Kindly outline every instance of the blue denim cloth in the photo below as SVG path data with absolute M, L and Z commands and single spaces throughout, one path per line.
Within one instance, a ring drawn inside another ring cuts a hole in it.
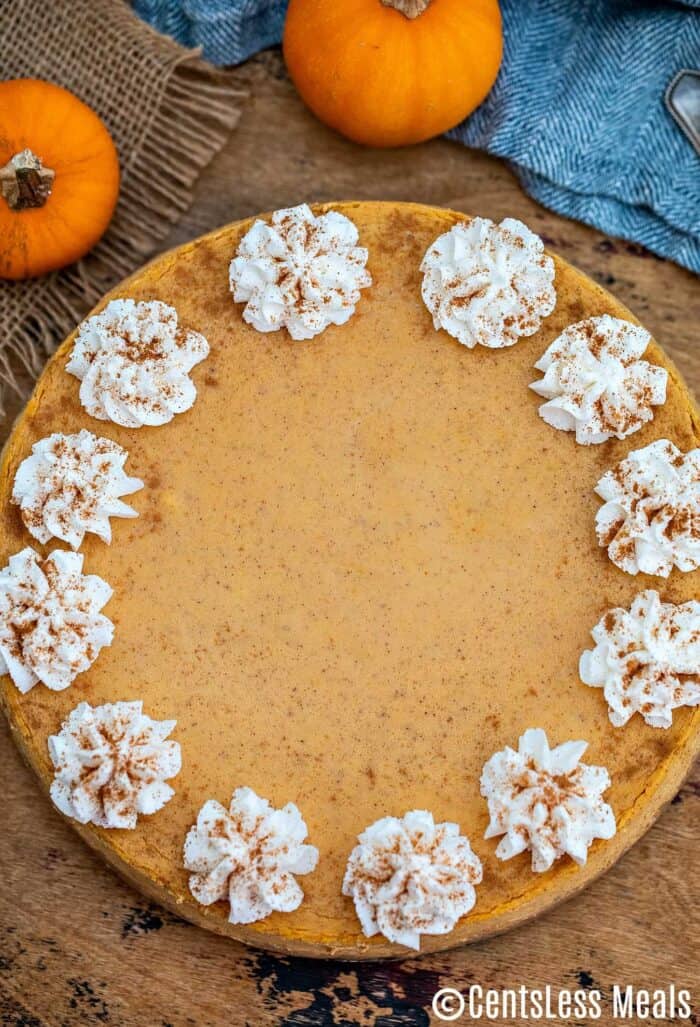
M 474 114 L 449 134 L 452 138 L 510 161 L 525 190 L 542 204 L 566 216 L 592 224 L 608 234 L 641 243 L 656 253 L 700 273 L 700 158 L 664 107 L 663 98 L 668 84 L 679 70 L 700 65 L 700 0 L 501 0 L 505 40 L 504 62 L 491 95 Z M 202 46 L 206 58 L 218 65 L 236 63 L 281 38 L 287 0 L 134 0 L 135 10 L 155 27 L 188 46 Z

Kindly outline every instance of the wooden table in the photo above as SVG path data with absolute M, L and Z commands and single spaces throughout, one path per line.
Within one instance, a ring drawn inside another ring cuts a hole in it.
M 577 898 L 514 933 L 442 955 L 387 964 L 352 965 L 276 958 L 210 935 L 150 905 L 101 865 L 39 792 L 32 774 L 22 764 L 3 722 L 0 737 L 4 813 L 0 841 L 0 1024 L 27 1027 L 92 1024 L 146 1027 L 316 1025 L 399 1027 L 439 1022 L 429 1011 L 433 993 L 441 986 L 519 987 L 600 988 L 604 994 L 602 1024 L 612 1023 L 610 996 L 612 985 L 696 987 L 696 1003 L 700 1001 L 697 961 L 698 913 L 697 850 L 700 815 L 700 774 L 697 770 L 655 826 L 612 871 Z M 630 306 L 675 359 L 687 379 L 700 391 L 700 290 L 694 276 L 639 249 L 549 213 L 524 196 L 510 171 L 500 162 L 442 140 L 402 152 L 360 150 L 319 125 L 296 98 L 277 53 L 267 53 L 232 74 L 252 95 L 239 128 L 198 183 L 194 204 L 163 248 L 177 244 L 230 220 L 307 200 L 374 198 L 413 200 L 445 205 L 497 219 L 510 215 L 524 219 L 554 249 L 613 291 Z

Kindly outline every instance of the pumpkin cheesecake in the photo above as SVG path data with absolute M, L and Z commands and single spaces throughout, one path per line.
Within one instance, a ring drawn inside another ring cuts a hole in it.
M 525 227 L 412 204 L 359 202 L 301 208 L 227 226 L 156 259 L 109 294 L 50 360 L 5 448 L 0 482 L 0 650 L 6 671 L 0 690 L 14 737 L 54 803 L 99 854 L 140 891 L 195 923 L 253 945 L 299 955 L 371 958 L 444 948 L 511 928 L 572 895 L 615 862 L 674 796 L 700 746 L 698 490 L 700 415 L 671 361 L 618 300 L 542 245 Z M 630 652 L 652 653 L 632 666 Z

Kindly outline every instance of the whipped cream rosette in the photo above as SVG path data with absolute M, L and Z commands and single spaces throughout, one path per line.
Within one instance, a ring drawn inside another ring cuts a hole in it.
M 476 899 L 475 885 L 482 881 L 482 865 L 456 823 L 436 823 L 431 812 L 415 810 L 400 818 L 384 817 L 368 827 L 361 835 L 349 858 L 342 888 L 343 894 L 352 898 L 364 934 L 370 938 L 380 932 L 390 941 L 419 950 L 421 934 L 436 935 L 448 933 L 474 906 Z
M 80 326 L 66 370 L 80 380 L 80 401 L 91 416 L 131 428 L 162 425 L 192 407 L 196 398 L 196 387 L 188 374 L 194 366 L 207 357 L 210 347 L 201 334 L 180 327 L 175 309 L 160 301 L 140 302 L 129 299 L 114 299 L 101 312 L 89 318 Z
M 265 918 L 274 911 L 289 912 L 299 907 L 304 893 L 294 877 L 312 872 L 318 863 L 318 849 L 305 843 L 307 828 L 296 805 L 290 803 L 278 810 L 248 787 L 235 790 L 228 810 L 215 800 L 208 800 L 201 809 L 195 826 L 190 829 L 184 845 L 184 866 L 190 872 L 189 885 L 194 898 L 204 906 L 226 899 L 230 906 L 229 921 L 234 924 L 249 924 Z
M 534 365 L 545 376 L 529 387 L 548 401 L 539 407 L 540 416 L 550 425 L 560 430 L 575 432 L 576 441 L 583 445 L 601 443 L 611 438 L 622 439 L 637 431 L 653 417 L 653 407 L 665 402 L 668 373 L 662 368 L 641 359 L 652 337 L 642 327 L 605 314 L 568 326 Z
M 123 468 L 128 455 L 121 446 L 109 439 L 97 437 L 85 429 L 74 435 L 54 434 L 35 443 L 31 455 L 20 464 L 14 482 L 12 502 L 19 506 L 25 527 L 42 544 L 55 537 L 77 549 L 82 543 L 86 533 L 94 533 L 106 543 L 111 541 L 110 517 L 133 518 L 138 514 L 120 498 L 132 494 L 143 487 L 143 482 L 126 474 Z
M 179 773 L 181 766 L 180 745 L 168 738 L 176 724 L 175 720 L 157 721 L 144 714 L 141 701 L 109 703 L 95 708 L 82 701 L 71 713 L 59 732 L 48 740 L 49 754 L 55 770 L 50 792 L 53 802 L 61 812 L 83 824 L 90 823 L 106 828 L 134 829 L 139 816 L 156 813 L 173 797 L 174 791 L 167 781 Z
M 348 217 L 332 210 L 316 217 L 306 204 L 297 207 L 275 211 L 269 223 L 258 220 L 244 236 L 230 265 L 230 286 L 235 302 L 245 303 L 243 318 L 259 332 L 273 332 L 285 327 L 294 340 L 312 339 L 331 325 L 343 325 L 351 317 L 360 298 L 360 290 L 373 284 L 366 267 L 368 251 L 358 245 L 358 229 Z
M 99 576 L 82 574 L 83 554 L 56 550 L 43 560 L 30 546 L 10 558 L 7 566 L 0 571 L 0 673 L 8 672 L 20 692 L 27 692 L 40 681 L 50 689 L 61 690 L 69 686 L 78 674 L 88 669 L 97 657 L 101 648 L 112 643 L 113 625 L 100 611 L 112 596 L 111 587 Z
M 622 570 L 630 574 L 643 573 L 667 577 L 674 567 L 686 572 L 700 568 L 700 447 L 684 454 L 669 440 L 662 439 L 631 453 L 600 479 L 595 490 L 605 502 L 596 515 L 596 527 L 599 544 L 607 549 L 610 559 Z
M 557 859 L 567 854 L 579 865 L 585 865 L 589 847 L 596 838 L 609 839 L 617 833 L 613 810 L 601 797 L 611 783 L 606 768 L 582 764 L 580 760 L 588 744 L 584 741 L 571 741 L 550 749 L 545 731 L 531 728 L 521 736 L 517 752 L 509 747 L 493 755 L 484 766 L 481 778 L 481 793 L 487 801 L 491 819 L 484 838 L 503 837 L 495 851 L 498 858 L 508 860 L 527 850 L 531 851 L 532 869 L 536 872 L 548 871 Z
M 700 705 L 700 602 L 692 600 L 682 604 L 662 603 L 657 591 L 649 590 L 637 595 L 629 609 L 617 608 L 609 610 L 591 631 L 596 647 L 581 654 L 579 671 L 582 681 L 591 686 L 603 688 L 613 726 L 623 726 L 637 712 L 649 726 L 664 728 L 671 727 L 674 708 Z
M 541 239 L 519 221 L 507 217 L 498 225 L 488 219 L 477 217 L 456 225 L 437 239 L 426 252 L 421 267 L 423 274 L 422 297 L 433 318 L 436 330 L 443 329 L 468 348 L 480 345 L 491 348 L 514 346 L 521 337 L 533 335 L 556 306 L 554 261 L 545 254 Z

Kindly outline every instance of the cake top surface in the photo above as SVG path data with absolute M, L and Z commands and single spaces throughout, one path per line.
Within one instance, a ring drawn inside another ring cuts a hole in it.
M 486 868 L 474 913 L 449 936 L 427 944 L 440 948 L 513 906 L 574 889 L 575 867 L 559 862 L 543 880 L 532 875 L 527 857 L 500 864 L 492 857 L 497 843 L 483 838 L 489 819 L 478 785 L 485 760 L 535 725 L 546 730 L 552 744 L 585 737 L 589 762 L 607 767 L 613 782 L 607 797 L 623 824 L 654 796 L 670 762 L 697 736 L 698 712 L 680 708 L 668 730 L 659 733 L 635 716 L 621 732 L 612 727 L 602 695 L 578 680 L 578 659 L 606 608 L 627 607 L 643 588 L 659 587 L 664 601 L 680 603 L 700 593 L 700 572 L 672 572 L 667 580 L 621 573 L 595 539 L 596 482 L 631 451 L 664 437 L 686 452 L 700 439 L 690 397 L 671 368 L 666 401 L 632 438 L 585 447 L 540 419 L 532 366 L 568 325 L 593 316 L 631 317 L 608 293 L 555 257 L 557 307 L 535 334 L 506 349 L 466 348 L 436 327 L 421 300 L 421 259 L 432 242 L 460 219 L 457 214 L 407 204 L 334 204 L 356 223 L 373 285 L 363 291 L 352 319 L 309 342 L 295 342 L 284 332 L 261 334 L 245 323 L 229 292 L 228 266 L 251 221 L 228 227 L 158 260 L 112 294 L 175 306 L 181 324 L 208 340 L 210 356 L 190 371 L 198 401 L 164 427 L 128 428 L 96 421 L 79 405 L 77 380 L 64 371 L 68 349 L 50 364 L 11 439 L 4 459 L 1 509 L 3 562 L 30 542 L 10 495 L 15 471 L 35 442 L 53 432 L 106 434 L 129 453 L 128 471 L 145 486 L 128 499 L 138 518 L 114 522 L 111 548 L 89 533 L 82 545 L 86 566 L 115 590 L 106 612 L 115 626 L 114 644 L 65 693 L 36 688 L 23 697 L 4 679 L 4 699 L 32 760 L 48 782 L 51 769 L 45 742 L 78 703 L 141 702 L 152 719 L 175 721 L 183 758 L 174 799 L 128 834 L 85 828 L 90 840 L 135 875 L 157 879 L 173 900 L 191 902 L 181 856 L 183 840 L 208 798 L 227 805 L 235 787 L 248 786 L 277 807 L 296 802 L 320 855 L 317 871 L 304 878 L 305 902 L 291 914 L 275 913 L 250 928 L 248 938 L 309 951 L 395 951 L 381 940 L 363 940 L 350 899 L 341 894 L 340 881 L 358 835 L 379 818 L 425 808 L 440 822 L 458 823 Z M 594 848 L 585 874 L 600 872 L 613 849 Z M 669 370 L 667 358 L 652 341 L 644 358 Z M 226 931 L 226 910 L 208 909 L 213 927 Z

